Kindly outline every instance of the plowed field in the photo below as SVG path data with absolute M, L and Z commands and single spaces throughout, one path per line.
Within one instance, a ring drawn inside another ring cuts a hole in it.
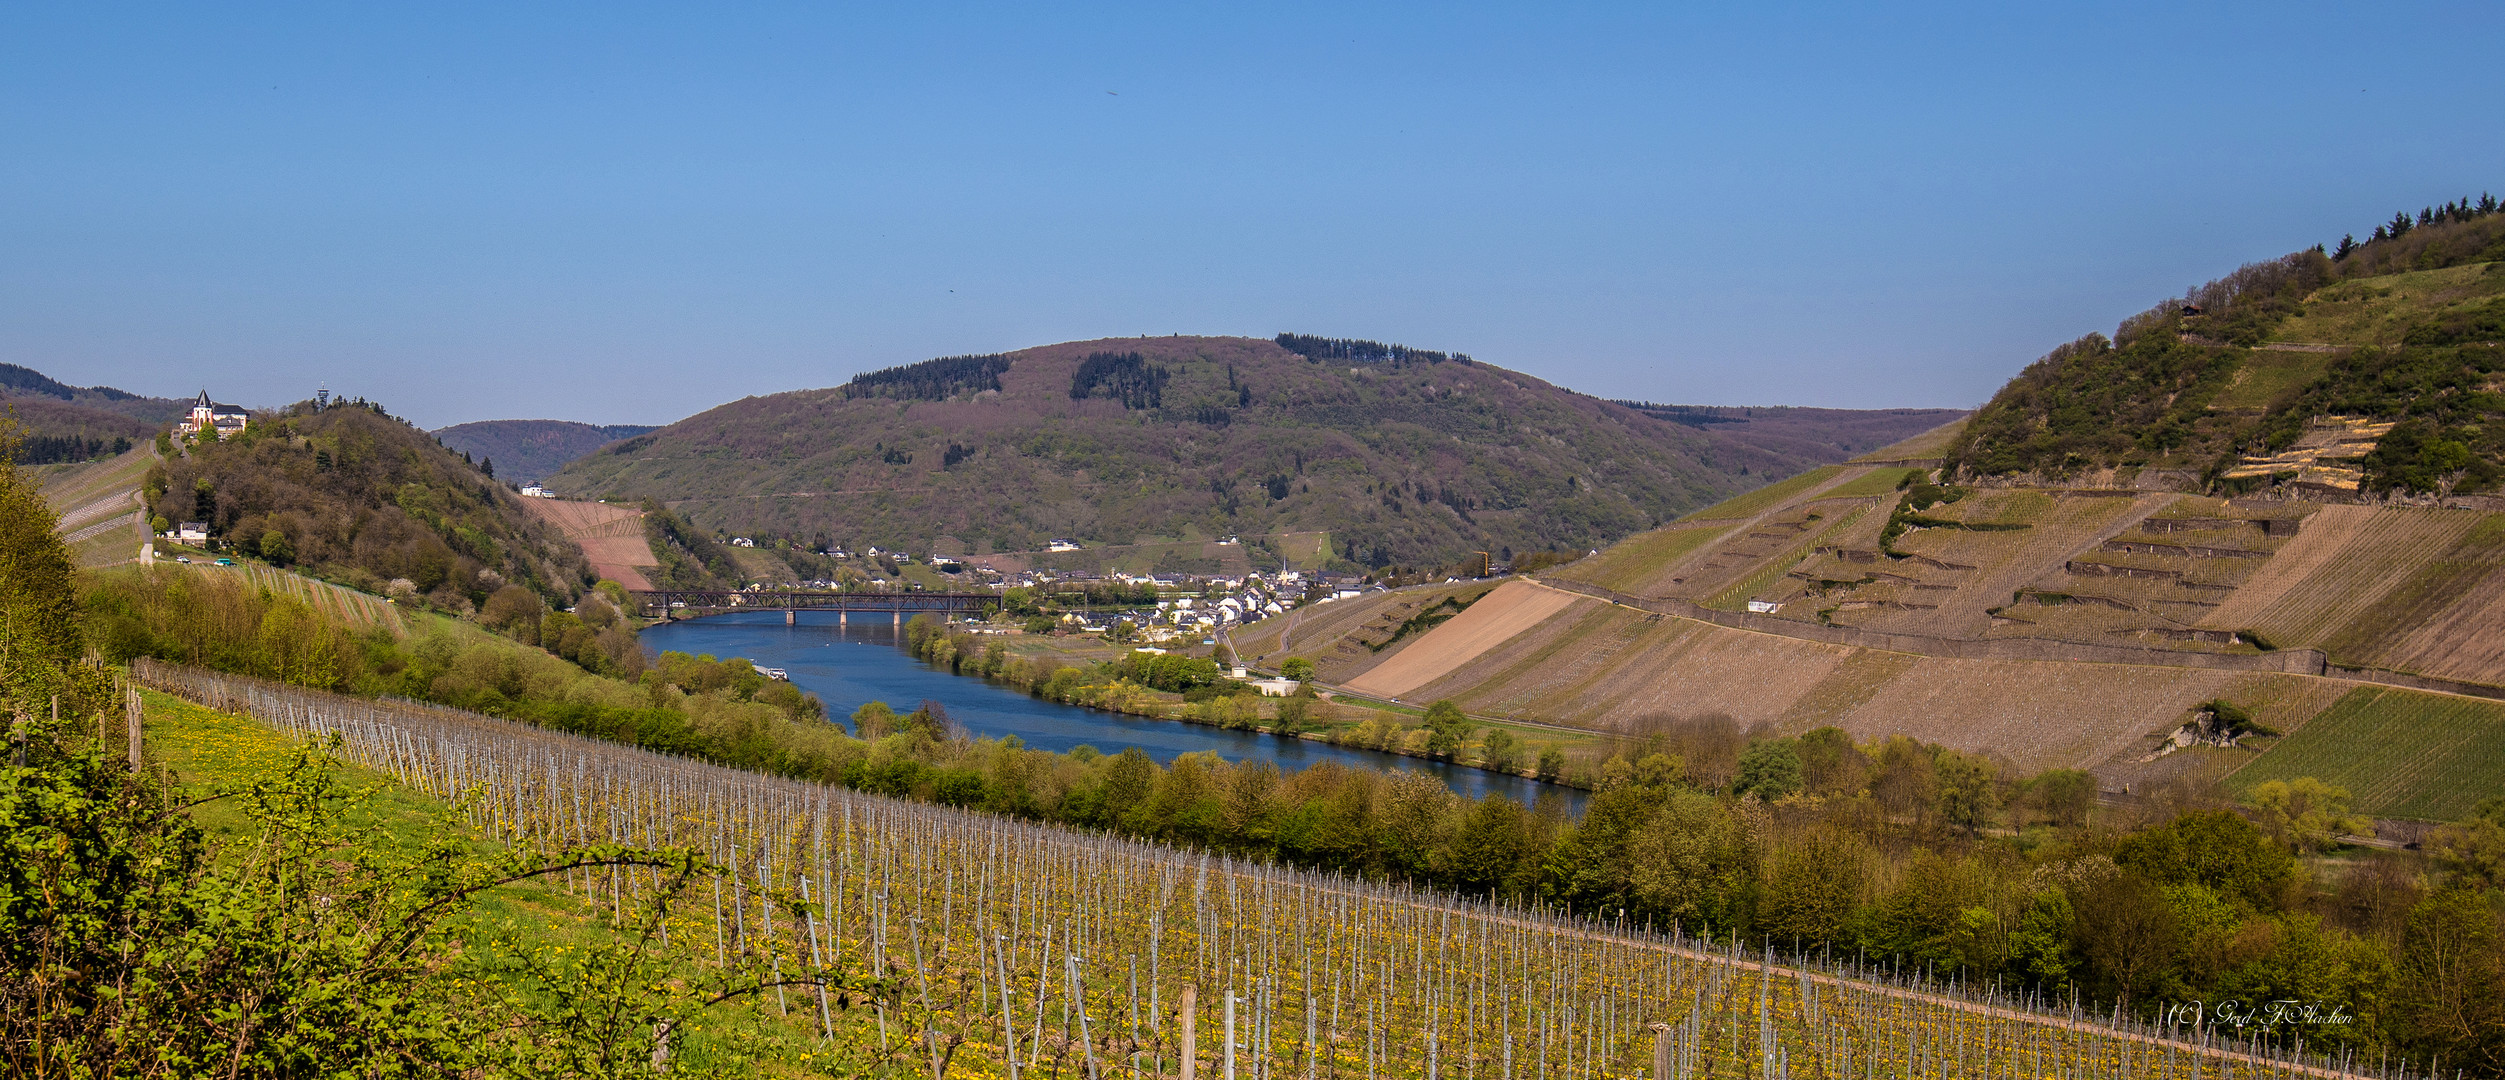
M 1401 653 L 1346 684 L 1359 693 L 1396 697 L 1443 676 L 1484 652 L 1575 602 L 1575 595 L 1523 581 L 1506 582 L 1451 619 L 1439 625 Z
M 601 578 L 618 581 L 629 589 L 644 590 L 654 587 L 641 571 L 658 565 L 643 532 L 642 512 L 631 508 L 603 503 L 527 498 L 521 502 L 535 516 L 553 525 L 581 548 Z

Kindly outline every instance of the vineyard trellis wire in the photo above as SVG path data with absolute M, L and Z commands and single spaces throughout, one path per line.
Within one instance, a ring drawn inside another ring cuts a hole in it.
M 437 706 L 349 697 L 141 659 L 132 668 L 139 683 L 306 738 L 337 734 L 341 756 L 436 797 L 459 798 L 482 834 L 546 850 L 593 844 L 697 848 L 720 868 L 709 910 L 681 908 L 664 931 L 710 942 L 715 964 L 760 972 L 862 971 L 887 988 L 858 1001 L 803 987 L 800 1016 L 853 1053 L 929 1076 L 1178 1076 L 1184 1057 L 1226 1079 L 1582 1080 L 1600 1077 L 1859 1080 L 1892 1077 L 2220 1080 L 2352 1076 L 2410 1080 L 2408 1067 L 2325 1058 L 2292 1039 L 2154 1026 L 2053 1002 L 1803 955 L 1789 958 L 1559 911 L 1272 865 L 735 770 Z M 567 876 L 564 886 L 595 906 L 622 913 L 663 885 L 657 873 L 615 867 Z M 790 1015 L 796 1003 L 777 986 L 771 1007 Z

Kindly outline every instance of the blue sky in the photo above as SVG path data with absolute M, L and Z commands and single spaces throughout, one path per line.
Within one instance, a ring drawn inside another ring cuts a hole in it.
M 1313 332 L 1455 349 L 1601 396 L 1725 404 L 1970 407 L 2044 350 L 2250 260 L 2367 230 L 2394 211 L 2505 186 L 2505 37 L 2494 5 L 1466 6 L 670 5 L 10 5 L 0 11 L 0 357 L 72 381 L 275 405 L 330 387 L 377 399 L 425 426 L 510 416 L 658 423 L 746 394 L 836 384 L 859 370 L 943 355 L 1125 334 Z

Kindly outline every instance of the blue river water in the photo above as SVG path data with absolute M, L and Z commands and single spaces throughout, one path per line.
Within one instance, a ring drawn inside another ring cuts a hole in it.
M 871 700 L 884 701 L 901 713 L 928 699 L 940 702 L 954 720 L 979 737 L 1016 736 L 1030 747 L 1062 753 L 1084 744 L 1110 754 L 1135 745 L 1162 763 L 1186 753 L 1213 751 L 1229 761 L 1268 760 L 1287 773 L 1329 760 L 1356 766 L 1430 773 L 1467 798 L 1497 792 L 1527 804 L 1545 793 L 1563 800 L 1568 811 L 1579 812 L 1586 794 L 1578 789 L 1447 763 L 1177 721 L 1158 720 L 1050 702 L 981 679 L 957 676 L 915 659 L 901 649 L 901 632 L 886 615 L 859 617 L 840 625 L 833 614 L 801 612 L 798 626 L 785 626 L 780 611 L 711 616 L 651 627 L 640 632 L 647 650 L 746 658 L 759 666 L 784 668 L 795 685 L 823 699 L 831 716 L 842 717 Z

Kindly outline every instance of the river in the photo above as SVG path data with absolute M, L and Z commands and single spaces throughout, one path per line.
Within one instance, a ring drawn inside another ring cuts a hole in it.
M 839 624 L 832 615 L 801 612 L 798 626 L 785 626 L 780 611 L 709 616 L 647 628 L 640 633 L 647 650 L 746 658 L 759 666 L 783 668 L 796 686 L 819 696 L 833 716 L 842 717 L 869 700 L 884 701 L 901 713 L 928 699 L 942 703 L 952 719 L 979 737 L 1017 736 L 1026 746 L 1061 753 L 1085 744 L 1110 754 L 1135 745 L 1162 763 L 1186 753 L 1212 751 L 1231 761 L 1268 760 L 1287 773 L 1323 762 L 1433 774 L 1466 798 L 1499 793 L 1527 804 L 1545 792 L 1563 799 L 1569 812 L 1579 812 L 1586 794 L 1578 789 L 1448 763 L 1177 721 L 1159 720 L 1046 701 L 982 679 L 958 676 L 913 658 L 902 649 L 900 628 L 880 617 Z

